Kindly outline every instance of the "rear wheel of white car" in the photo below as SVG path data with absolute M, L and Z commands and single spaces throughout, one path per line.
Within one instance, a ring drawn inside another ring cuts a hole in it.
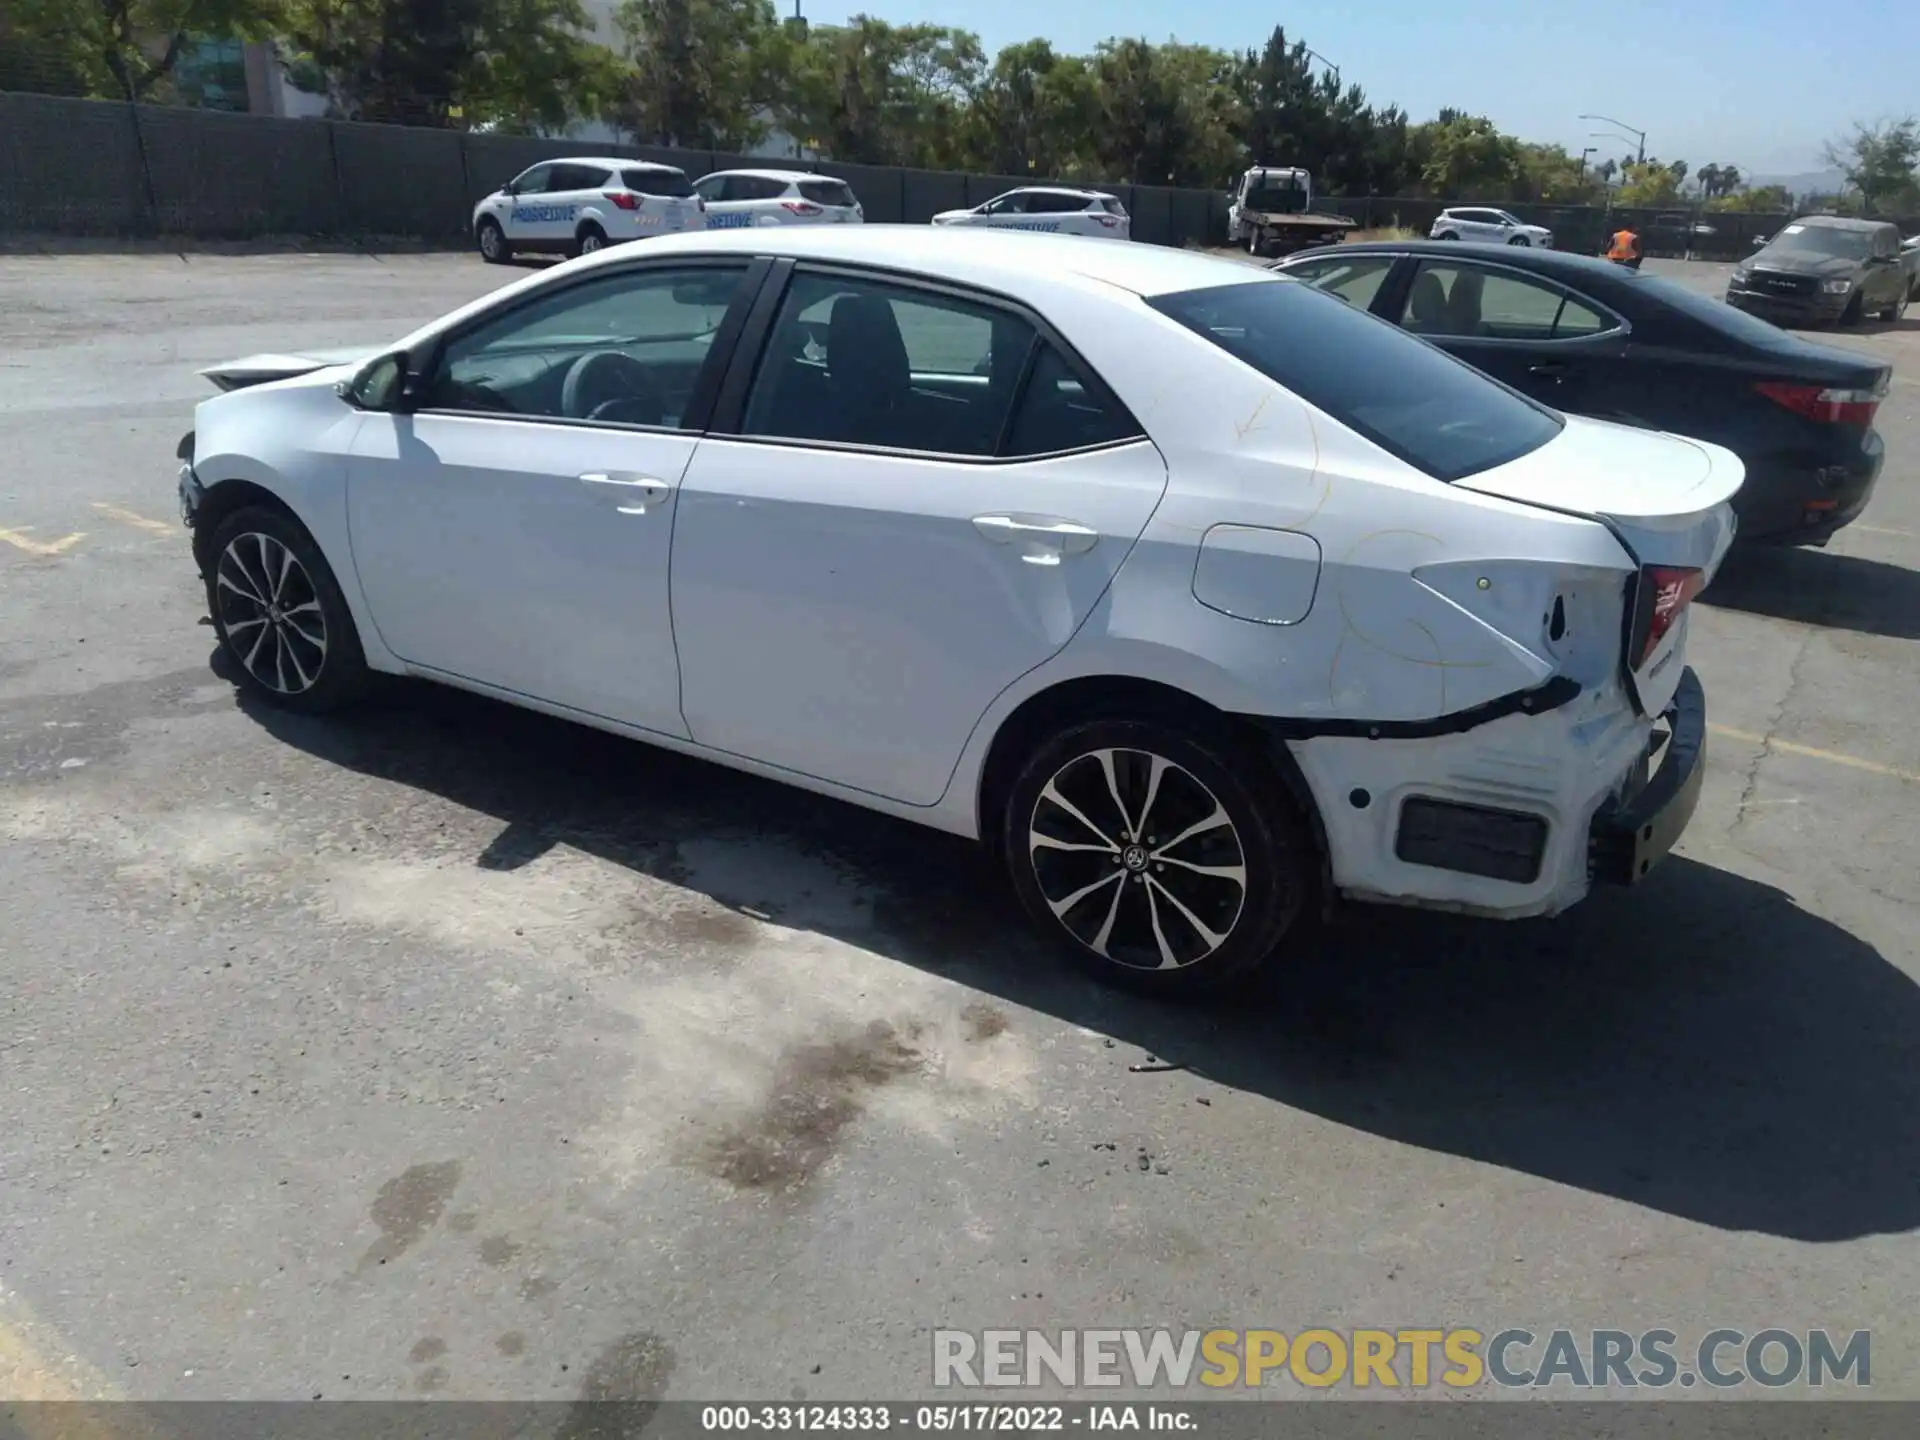
M 512 257 L 512 252 L 502 228 L 496 220 L 488 217 L 482 219 L 476 229 L 476 242 L 482 258 L 489 263 L 498 264 L 507 263 Z
M 605 232 L 595 223 L 589 222 L 581 226 L 576 238 L 574 250 L 575 255 L 583 255 L 595 253 L 605 248 L 609 242 Z
M 1314 872 L 1308 835 L 1279 780 L 1255 757 L 1201 728 L 1150 721 L 1104 720 L 1075 725 L 1038 746 L 1011 787 L 1003 822 L 1002 851 L 1016 891 L 1032 919 L 1100 979 L 1120 985 L 1171 995 L 1204 993 L 1249 973 L 1269 958 L 1303 914 Z
M 281 707 L 309 714 L 332 710 L 361 696 L 370 678 L 355 626 L 335 577 L 316 544 L 300 524 L 282 511 L 250 506 L 223 520 L 208 547 L 214 558 L 207 577 L 208 605 L 216 633 L 246 690 Z

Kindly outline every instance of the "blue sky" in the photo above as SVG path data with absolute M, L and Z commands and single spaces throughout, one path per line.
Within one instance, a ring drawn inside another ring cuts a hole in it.
M 1262 42 L 1276 22 L 1340 67 L 1343 80 L 1360 83 L 1374 103 L 1399 103 L 1418 121 L 1446 105 L 1477 111 L 1521 137 L 1619 155 L 1630 143 L 1587 134 L 1602 127 L 1575 118 L 1580 112 L 1605 113 L 1647 133 L 1647 150 L 1663 159 L 1737 164 L 1747 173 L 1789 174 L 1823 169 L 1820 145 L 1855 121 L 1893 118 L 1920 107 L 1910 42 L 1920 36 L 1920 20 L 1906 0 L 1827 0 L 1816 6 L 1781 0 L 1389 0 L 1276 7 L 1235 0 L 1180 4 L 1165 0 L 924 0 L 802 0 L 808 18 L 830 24 L 863 10 L 894 22 L 925 21 L 973 30 L 990 49 L 1039 34 L 1065 50 L 1083 51 L 1112 34 L 1244 48 Z M 782 14 L 792 14 L 793 0 L 774 0 Z

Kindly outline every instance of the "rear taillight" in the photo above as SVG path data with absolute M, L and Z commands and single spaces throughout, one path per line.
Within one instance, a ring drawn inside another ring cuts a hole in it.
M 782 201 L 783 208 L 790 213 L 800 216 L 813 216 L 823 213 L 823 207 L 814 203 L 802 200 L 798 201 Z
M 1705 588 L 1706 576 L 1702 570 L 1688 567 L 1646 566 L 1641 570 L 1635 614 L 1635 632 L 1631 648 L 1631 669 L 1638 671 L 1682 618 L 1691 602 Z
M 608 199 L 618 208 L 624 211 L 636 211 L 642 208 L 642 197 L 629 192 L 605 192 L 604 198 Z
M 1781 381 L 1763 381 L 1755 386 L 1759 393 L 1804 417 L 1819 422 L 1869 426 L 1885 393 L 1884 384 L 1873 389 L 1844 389 Z
M 1104 227 L 1109 229 L 1116 228 L 1120 222 L 1114 217 L 1102 214 L 1096 217 L 1100 224 Z

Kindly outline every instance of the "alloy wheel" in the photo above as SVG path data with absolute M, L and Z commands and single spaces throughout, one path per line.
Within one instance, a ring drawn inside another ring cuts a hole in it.
M 1041 895 L 1053 915 L 1077 942 L 1102 958 L 1133 969 L 1176 970 L 1206 959 L 1228 941 L 1247 903 L 1247 857 L 1238 831 L 1218 797 L 1190 771 L 1160 755 L 1137 749 L 1108 748 L 1089 751 L 1063 764 L 1039 791 L 1028 826 L 1029 864 Z
M 480 230 L 480 246 L 483 257 L 489 260 L 495 260 L 499 258 L 502 246 L 501 233 L 495 225 L 485 225 Z
M 603 248 L 605 242 L 602 236 L 595 232 L 587 232 L 581 236 L 579 248 L 581 254 L 592 254 Z
M 236 536 L 222 552 L 215 573 L 220 625 L 228 648 L 257 682 L 278 694 L 299 695 L 311 689 L 320 679 L 327 660 L 328 638 L 325 615 L 311 576 L 285 543 L 264 533 L 248 532 Z

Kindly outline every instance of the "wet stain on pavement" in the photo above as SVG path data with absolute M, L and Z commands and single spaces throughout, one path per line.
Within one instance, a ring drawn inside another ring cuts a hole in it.
M 421 1392 L 430 1393 L 443 1389 L 450 1375 L 444 1366 L 434 1365 L 420 1372 L 415 1378 L 415 1389 Z
M 920 1068 L 923 1056 L 910 1042 L 920 1027 L 909 1025 L 904 1035 L 888 1022 L 876 1021 L 854 1036 L 793 1047 L 782 1059 L 767 1098 L 758 1110 L 712 1137 L 695 1158 L 704 1171 L 740 1189 L 787 1190 L 805 1184 L 829 1161 L 844 1131 L 862 1114 L 866 1094 Z
M 544 1298 L 558 1291 L 559 1284 L 555 1279 L 541 1275 L 534 1275 L 524 1279 L 518 1289 L 518 1293 L 522 1299 L 531 1301 Z
M 495 1341 L 495 1348 L 503 1357 L 514 1358 L 523 1355 L 526 1347 L 525 1336 L 519 1331 L 510 1331 L 498 1336 Z
M 479 1246 L 479 1255 L 483 1264 L 495 1268 L 507 1266 L 521 1251 L 522 1247 L 504 1235 L 490 1235 L 482 1239 Z
M 415 1165 L 384 1184 L 370 1207 L 370 1216 L 381 1234 L 360 1261 L 361 1272 L 396 1258 L 416 1244 L 442 1217 L 448 1200 L 459 1182 L 461 1167 L 457 1160 Z
M 677 1361 L 672 1347 L 652 1332 L 639 1331 L 624 1335 L 603 1349 L 587 1367 L 577 1399 L 554 1435 L 554 1440 L 625 1440 L 642 1434 L 666 1392 Z
M 409 1363 L 422 1364 L 438 1359 L 447 1353 L 447 1344 L 442 1338 L 429 1336 L 422 1338 L 413 1347 L 409 1353 Z
M 997 1007 L 984 1002 L 972 1002 L 960 1012 L 967 1039 L 975 1043 L 983 1043 L 1005 1033 L 1009 1023 L 1005 1012 Z
M 470 1233 L 477 1228 L 479 1217 L 475 1212 L 458 1212 L 448 1217 L 446 1222 L 449 1229 L 458 1233 Z

